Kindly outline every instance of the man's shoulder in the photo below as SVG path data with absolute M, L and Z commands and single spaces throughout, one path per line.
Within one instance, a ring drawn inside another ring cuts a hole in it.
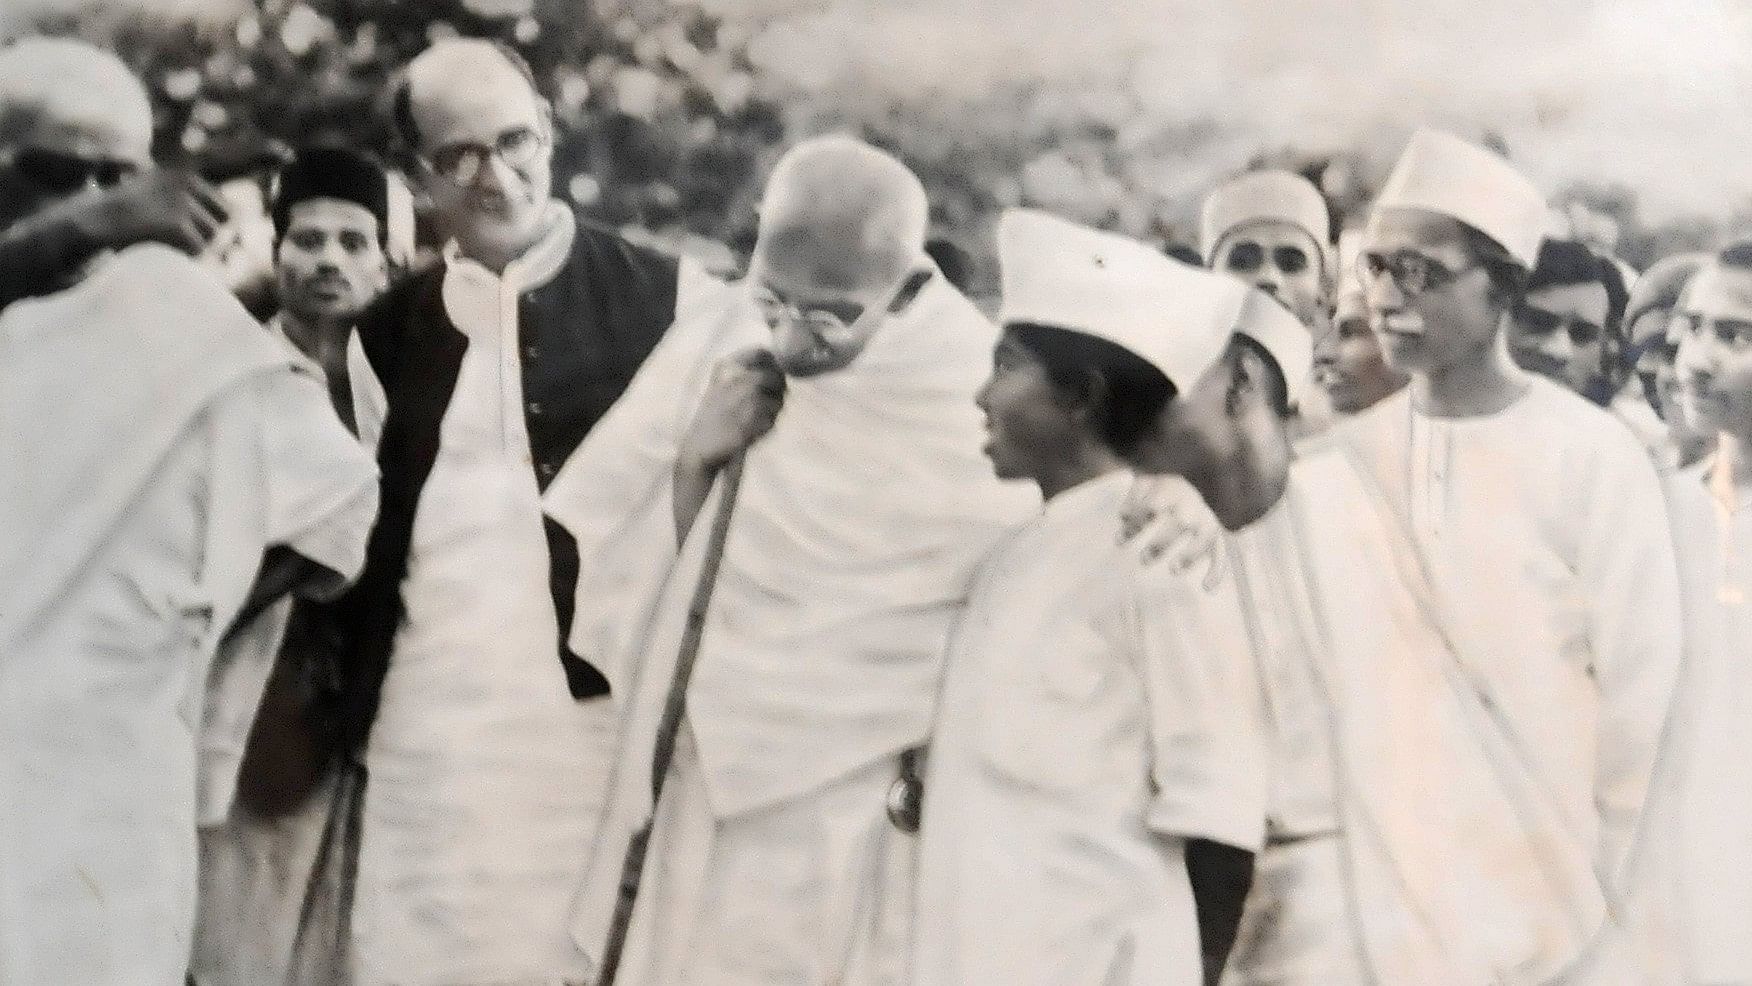
M 1620 416 L 1553 382 L 1540 378 L 1534 378 L 1528 403 L 1545 427 L 1552 430 L 1547 440 L 1587 450 L 1601 463 L 1635 463 L 1654 471 L 1645 445 Z
M 681 265 L 680 255 L 653 245 L 635 242 L 623 234 L 574 211 L 576 230 L 573 248 L 574 254 L 587 256 L 592 264 L 611 265 L 673 287 Z

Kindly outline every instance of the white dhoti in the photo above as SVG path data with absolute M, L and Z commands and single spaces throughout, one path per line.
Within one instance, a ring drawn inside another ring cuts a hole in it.
M 899 769 L 892 760 L 873 765 L 806 797 L 728 819 L 714 819 L 691 731 L 683 730 L 664 791 L 617 983 L 674 986 L 774 986 L 781 984 L 845 984 L 849 986 L 896 986 L 903 982 L 908 911 L 916 859 L 916 839 L 895 829 L 886 818 L 885 799 Z

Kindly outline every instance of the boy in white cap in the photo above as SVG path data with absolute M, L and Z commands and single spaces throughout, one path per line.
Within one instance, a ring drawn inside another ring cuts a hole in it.
M 1006 213 L 999 227 L 1004 331 L 978 402 L 988 422 L 986 452 L 1000 476 L 1033 480 L 1048 502 L 1043 512 L 1002 544 L 983 566 L 950 647 L 926 785 L 912 979 L 917 985 L 1097 983 L 1182 986 L 1201 982 L 1201 950 L 1214 977 L 1238 915 L 1206 924 L 1208 877 L 1240 858 L 1243 885 L 1218 895 L 1237 902 L 1245 884 L 1245 859 L 1259 845 L 1265 790 L 1255 682 L 1234 590 L 1222 570 L 1216 525 L 1189 491 L 1169 517 L 1172 558 L 1145 568 L 1121 528 L 1120 511 L 1133 477 L 1123 463 L 1174 396 L 1222 354 L 1250 293 L 1242 284 L 1173 261 L 1138 243 L 1032 211 Z
M 1569 873 L 1559 900 L 1568 912 L 1567 932 L 1515 942 L 1503 937 L 1500 968 L 1558 972 L 1584 952 L 1603 924 L 1605 897 L 1614 891 L 1641 811 L 1679 660 L 1681 627 L 1673 550 L 1656 475 L 1634 437 L 1604 410 L 1513 365 L 1503 336 L 1505 317 L 1518 301 L 1543 236 L 1547 209 L 1538 191 L 1503 159 L 1447 134 L 1425 131 L 1414 136 L 1373 208 L 1361 262 L 1372 324 L 1390 363 L 1411 373 L 1411 386 L 1357 418 L 1341 437 L 1375 497 L 1411 549 L 1407 564 L 1433 624 L 1450 640 L 1454 672 L 1469 684 L 1482 717 L 1482 744 L 1500 770 L 1525 779 L 1525 796 L 1564 833 L 1545 847 L 1546 871 Z M 1455 780 L 1462 809 L 1472 796 Z

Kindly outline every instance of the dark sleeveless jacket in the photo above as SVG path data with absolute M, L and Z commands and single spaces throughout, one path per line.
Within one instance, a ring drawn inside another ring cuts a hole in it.
M 366 565 L 358 582 L 327 610 L 343 654 L 342 740 L 349 751 L 362 750 L 374 721 L 394 639 L 405 612 L 401 595 L 416 512 L 439 449 L 440 425 L 451 399 L 468 341 L 447 315 L 441 298 L 445 269 L 442 263 L 390 291 L 360 320 L 359 333 L 367 358 L 387 394 L 388 408 L 378 449 L 381 490 L 380 516 L 368 542 Z M 569 259 L 549 282 L 524 292 L 519 301 L 519 350 L 525 416 L 535 479 L 542 490 L 622 393 L 674 319 L 679 267 L 676 258 L 639 246 L 580 220 Z M 575 543 L 557 523 L 544 517 L 550 560 L 550 585 L 559 626 L 556 650 L 572 695 L 579 700 L 606 696 L 609 684 L 600 671 L 567 647 L 579 567 Z

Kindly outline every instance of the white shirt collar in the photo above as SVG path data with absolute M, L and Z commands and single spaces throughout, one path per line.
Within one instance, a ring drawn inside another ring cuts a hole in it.
M 453 270 L 465 271 L 472 276 L 498 279 L 520 291 L 542 286 L 553 279 L 569 259 L 577 230 L 576 219 L 571 209 L 557 201 L 549 201 L 546 211 L 548 227 L 544 235 L 504 269 L 503 274 L 495 274 L 484 266 L 462 254 L 459 244 L 453 239 L 446 244 L 444 251 L 445 263 Z

